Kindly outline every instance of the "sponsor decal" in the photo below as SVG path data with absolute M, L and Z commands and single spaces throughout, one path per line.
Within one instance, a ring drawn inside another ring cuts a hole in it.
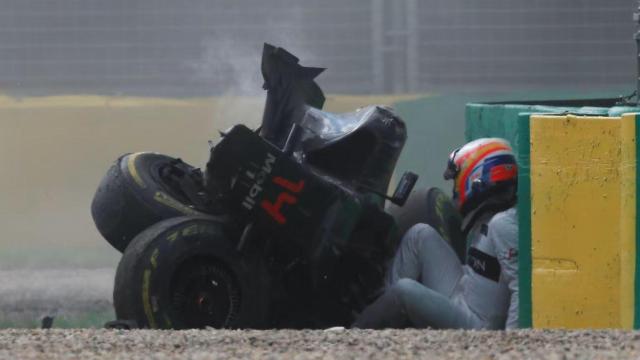
M 267 156 L 260 167 L 253 165 L 257 168 L 256 170 L 246 169 L 245 174 L 249 179 L 253 181 L 245 198 L 243 199 L 242 206 L 248 210 L 252 210 L 256 203 L 256 198 L 263 192 L 263 185 L 269 175 L 272 171 L 276 158 L 273 154 L 267 152 Z
M 278 176 L 272 180 L 275 184 L 280 186 L 286 190 L 278 194 L 275 202 L 271 202 L 267 200 L 262 200 L 261 206 L 276 222 L 282 225 L 286 223 L 286 218 L 282 213 L 282 208 L 284 204 L 293 205 L 297 202 L 297 198 L 292 193 L 296 194 L 302 191 L 304 187 L 304 181 L 302 180 L 296 183 L 290 181 Z
M 156 328 L 157 326 L 154 315 L 154 311 L 152 310 L 151 297 L 149 293 L 150 291 L 150 284 L 151 270 L 145 269 L 143 276 L 143 281 L 142 286 L 143 308 L 149 324 L 150 328 Z
M 486 253 L 474 247 L 470 247 L 467 254 L 467 264 L 478 274 L 489 279 L 497 282 L 499 279 L 501 271 L 500 265 L 497 258 Z
M 152 253 L 150 259 L 151 264 L 154 270 L 157 268 L 157 264 L 158 260 L 157 261 L 159 254 L 159 250 L 157 247 Z

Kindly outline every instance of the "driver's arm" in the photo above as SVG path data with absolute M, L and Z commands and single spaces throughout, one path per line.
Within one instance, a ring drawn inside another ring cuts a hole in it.
M 508 286 L 510 294 L 510 304 L 506 324 L 506 329 L 511 329 L 518 328 L 518 235 L 517 214 L 515 209 L 510 209 L 506 211 L 498 214 L 488 223 L 488 237 L 493 241 L 496 251 L 497 257 L 501 267 L 501 271 L 500 282 L 506 282 Z

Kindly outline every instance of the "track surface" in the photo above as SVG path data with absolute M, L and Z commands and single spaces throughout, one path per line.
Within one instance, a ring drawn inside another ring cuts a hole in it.
M 640 332 L 606 331 L 583 331 L 575 332 L 553 331 L 522 331 L 500 332 L 478 331 L 392 330 L 377 331 L 355 330 L 321 331 L 299 331 L 291 330 L 269 331 L 226 331 L 214 330 L 160 331 L 138 330 L 134 331 L 112 330 L 18 330 L 0 330 L 0 358 L 173 358 L 177 357 L 198 359 L 211 358 L 231 359 L 240 358 L 284 358 L 301 359 L 324 358 L 375 358 L 379 359 L 412 358 L 483 359 L 541 358 L 562 359 L 566 358 L 609 359 L 640 357 Z

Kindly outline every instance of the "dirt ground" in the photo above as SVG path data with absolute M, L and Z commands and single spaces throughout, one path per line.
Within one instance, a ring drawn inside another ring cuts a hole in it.
M 43 316 L 55 316 L 54 327 L 102 327 L 105 321 L 114 319 L 112 303 L 112 292 L 115 269 L 111 268 L 101 269 L 36 269 L 0 270 L 0 328 L 19 327 L 25 327 L 29 328 L 40 327 L 40 322 Z
M 106 321 L 114 319 L 111 296 L 114 268 L 95 269 L 0 270 L 0 327 L 6 328 L 0 331 L 0 358 L 111 358 L 115 357 L 138 358 L 284 358 L 299 359 L 322 358 L 443 358 L 460 359 L 563 358 L 610 359 L 640 357 L 640 332 L 616 331 L 557 331 L 528 330 L 505 332 L 475 331 L 397 330 L 371 331 L 358 330 L 308 331 L 281 330 L 273 331 L 225 331 L 215 330 L 159 331 L 142 330 L 128 331 L 99 329 Z M 38 328 L 44 315 L 55 315 L 54 329 L 46 330 L 15 328 Z M 94 329 L 59 329 L 91 327 Z
M 640 357 L 640 333 L 616 331 L 513 331 L 507 332 L 471 331 L 399 330 L 369 331 L 359 330 L 325 331 L 301 331 L 289 330 L 267 331 L 227 331 L 211 330 L 165 331 L 138 330 L 134 331 L 112 330 L 10 330 L 0 330 L 0 358 L 135 358 L 187 358 L 196 359 L 211 358 L 224 359 L 247 358 L 309 359 L 324 358 L 392 359 L 401 358 L 488 359 L 535 359 L 539 358 L 558 359 L 605 359 L 636 358 Z

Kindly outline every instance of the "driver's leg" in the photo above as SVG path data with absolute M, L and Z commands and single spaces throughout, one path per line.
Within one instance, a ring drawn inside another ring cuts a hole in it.
M 462 303 L 456 303 L 446 296 L 410 279 L 404 278 L 387 288 L 385 293 L 363 311 L 354 322 L 353 327 L 378 329 L 387 328 L 402 328 L 409 327 L 424 328 L 428 327 L 441 329 L 446 328 L 471 329 L 483 327 L 483 323 Z
M 431 226 L 424 224 L 418 224 L 410 228 L 404 236 L 392 263 L 387 280 L 387 288 L 404 278 L 412 279 L 445 296 L 450 297 L 463 273 L 462 265 L 451 246 Z

